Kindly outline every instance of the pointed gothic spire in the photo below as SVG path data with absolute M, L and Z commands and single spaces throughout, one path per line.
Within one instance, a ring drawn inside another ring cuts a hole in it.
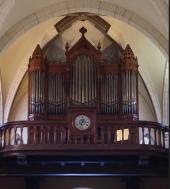
M 32 57 L 43 57 L 43 52 L 39 44 L 38 43 L 33 53 Z
M 123 54 L 123 61 L 129 61 L 127 62 L 131 61 L 133 63 L 135 59 L 134 53 L 133 52 L 129 44 L 127 44 Z
M 65 46 L 66 52 L 68 51 L 69 47 L 69 43 L 67 42 Z
M 101 45 L 99 40 L 97 48 L 99 52 L 101 49 Z

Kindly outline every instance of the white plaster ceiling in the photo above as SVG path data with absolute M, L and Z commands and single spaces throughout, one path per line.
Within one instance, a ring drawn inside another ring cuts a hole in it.
M 112 0 L 108 0 L 102 1 L 100 0 L 99 3 L 106 2 L 112 3 L 135 13 L 143 18 L 151 24 L 160 32 L 167 38 L 168 38 L 168 24 L 167 26 L 168 18 L 168 5 L 166 1 L 164 0 Z M 2 35 L 4 33 L 11 27 L 22 19 L 31 14 L 33 14 L 42 8 L 49 6 L 57 2 L 65 1 L 63 0 L 31 0 L 0 0 L 1 20 L 3 16 L 4 18 L 4 22 L 1 28 L 0 34 Z M 68 0 L 66 1 L 69 7 L 69 4 L 77 3 L 77 1 L 73 0 Z M 81 4 L 85 3 L 85 0 L 78 0 L 83 2 Z

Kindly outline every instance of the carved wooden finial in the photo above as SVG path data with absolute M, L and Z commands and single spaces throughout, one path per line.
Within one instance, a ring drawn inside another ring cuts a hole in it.
M 39 44 L 38 43 L 32 55 L 32 57 L 42 57 L 43 56 L 43 52 Z
M 122 60 L 125 62 L 133 62 L 131 63 L 135 62 L 133 63 L 137 62 L 135 61 L 135 57 L 133 52 L 129 44 L 127 44 L 125 50 L 124 49 Z
M 129 57 L 134 57 L 134 54 L 129 44 L 127 44 L 125 49 L 124 52 L 124 56 L 128 58 Z
M 87 31 L 88 30 L 84 27 L 83 27 L 79 30 L 80 32 L 80 34 L 81 32 L 83 37 L 84 35 Z
M 66 52 L 68 51 L 69 47 L 68 41 L 65 46 Z
M 100 40 L 98 43 L 97 49 L 100 51 L 101 47 Z

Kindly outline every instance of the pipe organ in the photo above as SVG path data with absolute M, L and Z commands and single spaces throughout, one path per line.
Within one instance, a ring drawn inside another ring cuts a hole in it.
M 38 44 L 34 51 L 32 57 L 30 57 L 28 69 L 29 77 L 28 81 L 29 91 L 28 104 L 29 102 L 28 111 L 28 116 L 30 120 L 47 119 L 58 119 L 69 114 L 70 110 L 74 109 L 78 112 L 86 112 L 90 111 L 95 113 L 95 117 L 100 119 L 127 120 L 138 120 L 138 66 L 137 59 L 134 55 L 132 50 L 128 44 L 123 52 L 120 62 L 108 62 L 102 58 L 100 43 L 96 49 L 84 36 L 87 31 L 84 27 L 80 29 L 82 36 L 79 40 L 70 50 L 68 44 L 66 46 L 66 60 L 64 63 L 58 62 L 49 62 L 40 46 Z

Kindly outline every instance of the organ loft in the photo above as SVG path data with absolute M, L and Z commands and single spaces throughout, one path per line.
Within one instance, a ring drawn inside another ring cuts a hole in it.
M 138 86 L 140 75 L 138 71 L 138 61 L 129 44 L 124 48 L 113 40 L 109 41 L 109 45 L 103 49 L 99 39 L 95 46 L 88 38 L 88 31 L 84 26 L 78 29 L 80 36 L 72 43 L 66 41 L 64 48 L 61 49 L 60 36 L 65 28 L 70 27 L 70 20 L 76 18 L 67 16 L 57 23 L 56 28 L 60 35 L 55 37 L 42 48 L 38 44 L 29 60 L 27 73 L 28 79 L 28 115 L 27 120 L 9 122 L 3 125 L 0 130 L 1 154 L 4 159 L 3 167 L 5 173 L 27 175 L 52 175 L 57 176 L 63 174 L 97 174 L 105 175 L 109 174 L 113 176 L 118 174 L 122 176 L 132 175 L 135 177 L 141 175 L 166 175 L 167 171 L 166 167 L 168 159 L 167 158 L 168 145 L 166 139 L 169 131 L 159 123 L 150 121 L 143 121 L 139 119 L 139 88 Z M 105 32 L 109 29 L 108 24 L 95 15 L 88 18 Z M 5 163 L 8 158 L 13 160 L 14 164 L 10 167 Z M 127 183 L 132 181 L 127 180 Z

